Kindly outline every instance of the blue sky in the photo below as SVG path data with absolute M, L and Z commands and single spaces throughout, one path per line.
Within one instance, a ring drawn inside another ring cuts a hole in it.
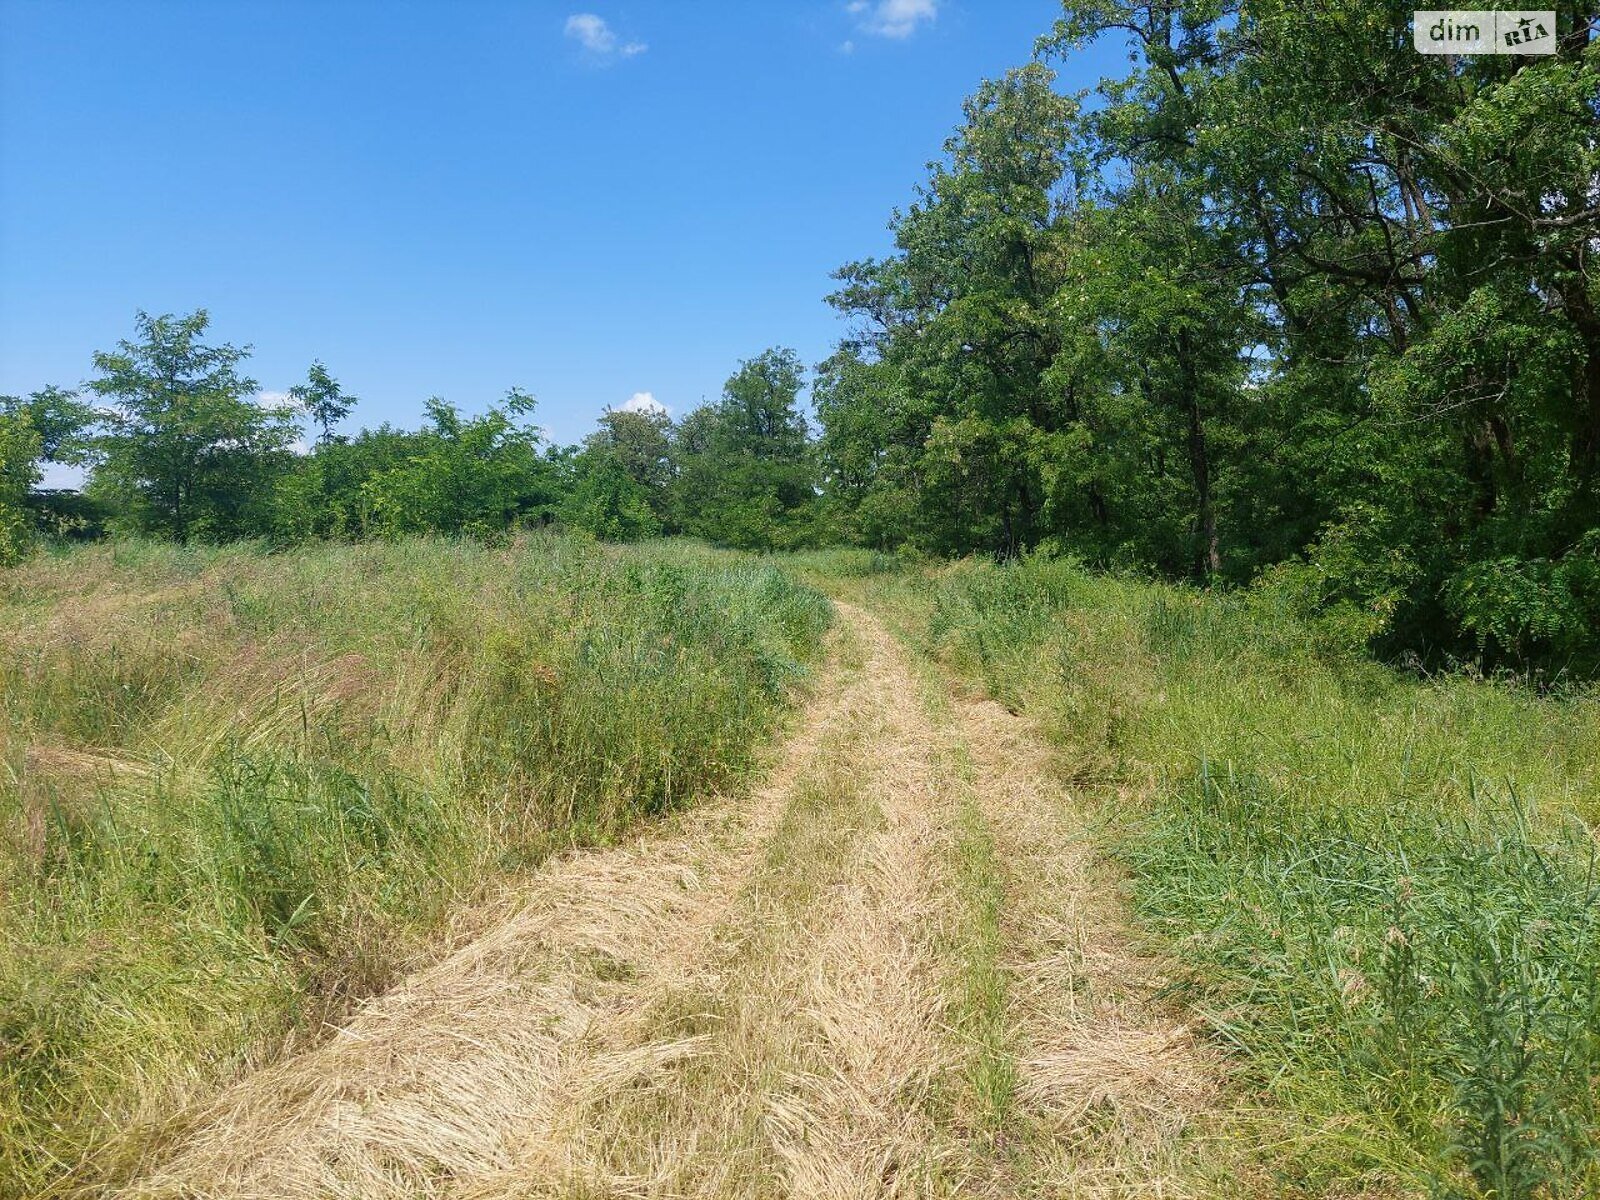
M 559 442 L 580 439 L 603 408 L 647 392 L 678 415 L 717 393 L 738 359 L 781 343 L 818 362 L 842 331 L 823 299 L 836 265 L 887 250 L 890 210 L 906 203 L 979 80 L 1024 61 L 1060 11 L 1054 0 L 811 0 L 723 3 L 286 0 L 0 2 L 0 392 L 76 384 L 91 374 L 90 355 L 131 334 L 133 313 L 210 309 L 217 338 L 255 346 L 249 369 L 266 391 L 283 391 L 318 357 L 362 400 L 358 422 L 414 425 L 429 394 L 477 411 L 515 383 L 539 396 L 538 419 Z M 1112 64 L 1085 58 L 1068 65 L 1063 87 L 1087 86 Z

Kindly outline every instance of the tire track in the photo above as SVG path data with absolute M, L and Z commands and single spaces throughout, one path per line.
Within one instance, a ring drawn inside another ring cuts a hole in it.
M 479 939 L 366 1006 L 327 1043 L 240 1081 L 191 1122 L 192 1133 L 123 1195 L 147 1198 L 623 1197 L 838 1198 L 1047 1195 L 1180 1195 L 1177 1169 L 1191 1116 L 1210 1103 L 1209 1070 L 1183 1028 L 1148 1002 L 1150 965 L 1128 950 L 1105 879 L 1085 838 L 1085 816 L 1053 780 L 1048 751 L 1023 723 L 990 703 L 956 699 L 866 611 L 843 603 L 827 665 L 765 785 L 745 801 L 713 803 L 623 847 L 575 854 L 542 869 L 507 917 Z

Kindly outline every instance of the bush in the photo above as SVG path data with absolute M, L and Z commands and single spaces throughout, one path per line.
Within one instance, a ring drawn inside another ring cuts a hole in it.
M 1495 657 L 1520 665 L 1533 661 L 1549 662 L 1587 677 L 1600 667 L 1600 530 L 1590 531 L 1570 553 L 1556 560 L 1504 558 L 1475 562 L 1459 570 L 1444 586 L 1444 601 L 1454 617 L 1476 641 L 1480 655 L 1495 651 Z

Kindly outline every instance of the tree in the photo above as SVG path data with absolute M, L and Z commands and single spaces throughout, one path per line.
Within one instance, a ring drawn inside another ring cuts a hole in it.
M 289 389 L 289 396 L 320 430 L 318 445 L 328 445 L 336 439 L 332 427 L 346 418 L 358 403 L 357 398 L 346 394 L 320 361 L 314 361 L 308 371 L 307 381 Z
M 436 397 L 427 401 L 428 425 L 416 435 L 390 435 L 393 463 L 368 475 L 360 484 L 364 530 L 386 535 L 432 532 L 481 536 L 498 533 L 519 522 L 545 521 L 554 515 L 558 501 L 552 464 L 539 453 L 539 430 L 516 419 L 532 415 L 533 398 L 513 388 L 502 406 L 491 406 L 481 417 L 464 417 L 455 407 Z
M 925 473 L 922 455 L 930 432 L 928 420 L 913 403 L 894 364 L 882 360 L 868 361 L 859 346 L 842 347 L 817 368 L 812 397 L 821 429 L 816 451 L 825 527 L 838 537 L 886 551 L 903 543 L 926 544 L 930 536 L 922 505 Z
M 560 516 L 565 525 L 608 541 L 635 541 L 661 534 L 662 524 L 652 505 L 652 494 L 629 473 L 620 459 L 613 454 L 586 452 L 579 455 L 575 465 L 574 480 L 560 506 Z
M 92 406 L 81 400 L 76 392 L 54 386 L 48 386 L 25 397 L 0 396 L 0 413 L 27 419 L 40 439 L 39 457 L 42 462 L 81 465 L 90 460 L 92 445 L 87 435 L 98 419 Z
M 830 459 L 844 461 L 849 425 L 862 434 L 874 429 L 855 403 L 840 403 L 855 383 L 897 397 L 890 446 L 882 446 L 883 482 L 867 491 L 883 498 L 889 489 L 903 493 L 878 511 L 899 512 L 916 524 L 902 532 L 932 551 L 1012 554 L 1037 543 L 1044 533 L 1041 467 L 1047 446 L 1072 422 L 1069 400 L 1042 385 L 1058 349 L 1058 332 L 1047 307 L 1057 284 L 1054 217 L 1058 192 L 1070 186 L 1079 106 L 1054 90 L 1052 72 L 1032 63 L 982 87 L 963 107 L 964 120 L 911 207 L 893 221 L 897 254 L 888 260 L 851 263 L 836 274 L 843 284 L 829 301 L 865 326 L 844 348 L 874 370 L 869 376 L 840 363 L 843 394 L 828 380 L 829 402 L 818 406 Z
M 770 349 L 743 363 L 726 384 L 720 402 L 691 412 L 679 429 L 676 507 L 678 522 L 683 531 L 722 544 L 751 549 L 770 549 L 804 544 L 812 535 L 818 494 L 806 422 L 797 405 L 805 371 L 792 349 Z
M 118 501 L 122 523 L 139 531 L 180 541 L 246 536 L 261 530 L 274 481 L 290 464 L 290 448 L 298 433 L 291 410 L 255 404 L 256 383 L 238 371 L 250 350 L 229 345 L 211 346 L 202 341 L 210 320 L 204 309 L 184 317 L 137 315 L 138 341 L 121 341 L 116 350 L 93 356 L 99 376 L 87 386 L 115 407 L 102 418 L 106 431 L 95 443 L 101 460 L 92 477 L 91 488 Z
M 73 537 L 96 536 L 102 531 L 103 514 L 92 500 L 68 490 L 50 491 L 35 490 L 42 477 L 39 464 L 87 465 L 92 459 L 92 439 L 88 434 L 98 419 L 95 411 L 72 391 L 49 385 L 24 397 L 0 395 L 0 423 L 5 423 L 8 464 L 3 470 L 7 480 L 0 487 L 9 497 L 0 503 L 0 524 L 7 532 L 0 532 L 0 560 L 16 557 L 40 533 Z M 35 442 L 32 461 L 24 463 L 20 457 L 27 445 L 23 430 L 31 430 Z
M 1306 586 L 1308 603 L 1366 612 L 1380 645 L 1528 661 L 1600 662 L 1600 287 L 1589 264 L 1600 230 L 1600 61 L 1591 5 L 1558 4 L 1554 55 L 1451 58 L 1415 54 L 1405 11 L 1384 0 L 1335 0 L 1312 11 L 1275 0 L 1084 0 L 1070 4 L 1034 63 L 981 86 L 912 205 L 894 217 L 895 253 L 843 267 L 832 302 L 857 323 L 818 378 L 825 505 L 850 537 L 876 545 L 910 542 L 936 552 L 1009 554 L 1049 544 L 1104 563 L 1135 563 L 1213 583 L 1242 583 L 1286 559 L 1306 558 L 1308 568 L 1273 572 L 1273 586 Z M 1130 68 L 1101 82 L 1093 105 L 1057 94 L 1047 62 L 1107 36 L 1127 39 Z
M 40 477 L 36 462 L 41 454 L 42 440 L 26 411 L 0 411 L 0 567 L 11 566 L 25 556 L 33 541 L 34 530 L 32 518 L 25 505 L 28 494 Z
M 670 487 L 674 477 L 673 422 L 663 410 L 640 411 L 607 409 L 601 416 L 598 430 L 589 436 L 571 462 L 572 475 L 568 495 L 560 510 L 564 523 L 609 540 L 636 540 L 662 533 L 670 519 Z

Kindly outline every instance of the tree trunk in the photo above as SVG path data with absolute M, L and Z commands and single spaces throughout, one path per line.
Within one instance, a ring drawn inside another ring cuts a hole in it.
M 1179 358 L 1183 392 L 1182 399 L 1188 423 L 1188 452 L 1196 496 L 1196 522 L 1197 536 L 1194 572 L 1198 580 L 1209 581 L 1221 568 L 1216 517 L 1210 475 L 1209 455 L 1200 405 L 1198 380 L 1192 353 L 1190 335 L 1185 331 L 1179 334 Z

